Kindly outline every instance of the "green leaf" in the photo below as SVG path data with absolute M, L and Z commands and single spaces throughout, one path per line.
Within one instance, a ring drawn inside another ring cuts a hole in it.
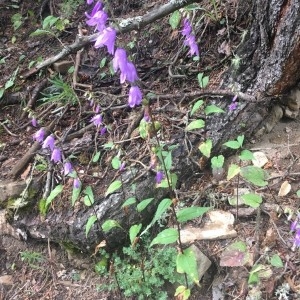
M 197 120 L 191 121 L 188 125 L 185 130 L 187 131 L 191 131 L 191 130 L 203 128 L 205 125 L 205 121 L 201 119 L 199 119 Z
M 201 153 L 208 158 L 209 158 L 211 154 L 212 144 L 212 140 L 209 139 L 204 142 L 200 144 L 199 148 L 198 148 Z
M 38 29 L 36 30 L 30 34 L 30 37 L 38 36 L 43 35 L 50 35 L 54 36 L 55 34 L 51 31 L 42 29 Z
M 72 194 L 71 203 L 73 207 L 75 203 L 79 197 L 79 196 L 81 192 L 81 186 L 78 188 L 73 187 Z
M 176 242 L 179 236 L 177 229 L 172 228 L 168 228 L 159 233 L 152 241 L 150 245 L 150 247 L 156 244 L 170 244 Z
M 189 289 L 184 286 L 181 286 L 177 287 L 177 288 L 174 296 L 180 296 L 176 298 L 177 300 L 177 298 L 182 300 L 186 300 L 189 299 L 191 293 L 190 289 Z
M 136 199 L 133 197 L 128 198 L 123 204 L 122 207 L 123 208 L 127 206 L 129 206 L 136 203 Z
M 211 165 L 213 169 L 216 168 L 222 168 L 224 164 L 224 157 L 223 155 L 219 155 L 219 156 L 212 157 L 211 161 Z
M 44 29 L 52 27 L 59 19 L 58 17 L 55 17 L 51 15 L 49 16 L 47 16 L 43 21 L 42 28 Z
M 122 228 L 118 222 L 114 220 L 110 219 L 108 220 L 107 220 L 103 223 L 101 227 L 102 227 L 102 230 L 106 233 L 111 230 L 111 229 L 115 227 Z
M 48 210 L 46 206 L 46 199 L 44 199 L 42 198 L 38 203 L 38 209 L 40 213 L 42 216 L 46 216 Z
M 241 197 L 244 201 L 245 204 L 248 205 L 253 208 L 258 208 L 262 202 L 262 197 L 259 195 L 253 193 L 249 193 L 241 196 Z
M 181 18 L 181 15 L 179 11 L 177 10 L 178 11 L 174 11 L 171 15 L 169 19 L 169 23 L 171 26 L 173 30 L 177 28 L 179 26 Z
M 223 144 L 224 145 L 228 147 L 228 148 L 235 149 L 239 149 L 240 147 L 240 143 L 237 141 L 229 141 Z
M 110 150 L 114 148 L 114 143 L 113 142 L 109 142 L 103 145 L 104 150 L 105 149 L 109 149 Z
M 191 247 L 188 248 L 182 251 L 184 252 L 177 255 L 176 263 L 177 271 L 179 273 L 185 273 L 197 284 L 199 284 L 199 279 L 197 267 L 197 263 L 195 255 Z
M 187 207 L 189 208 L 184 208 L 178 211 L 176 214 L 177 221 L 181 223 L 191 220 L 203 215 L 205 213 L 211 209 L 210 207 Z
M 169 173 L 169 178 L 172 189 L 175 189 L 176 187 L 177 182 L 178 178 L 176 174 L 175 173 L 171 173 L 170 175 Z M 160 182 L 162 183 L 157 184 L 157 187 L 164 188 L 169 188 L 169 184 L 167 179 L 166 177 Z
M 84 190 L 83 193 L 85 194 L 84 199 L 84 204 L 89 207 L 90 205 L 91 207 L 94 203 L 94 196 L 91 186 L 87 186 Z
M 115 180 L 117 181 L 113 181 L 108 188 L 105 194 L 105 196 L 107 196 L 112 193 L 116 191 L 122 186 L 122 182 L 119 180 Z
M 102 60 L 100 62 L 99 68 L 103 68 L 105 66 L 107 59 L 105 56 L 103 59 L 102 57 Z
M 169 150 L 164 160 L 165 166 L 168 171 L 171 169 L 172 165 L 172 152 L 170 151 Z
M 205 114 L 208 115 L 214 113 L 224 113 L 224 110 L 220 108 L 215 105 L 208 105 L 210 106 L 206 106 L 205 109 Z
M 239 166 L 234 164 L 231 164 L 229 167 L 227 176 L 227 180 L 230 180 L 231 179 L 240 173 L 240 169 L 241 170 Z
M 0 100 L 3 96 L 5 91 L 5 88 L 0 88 Z
M 240 159 L 244 161 L 247 160 L 252 160 L 254 157 L 252 152 L 248 150 L 242 150 L 240 155 L 239 156 Z
M 264 170 L 258 167 L 252 166 L 248 166 L 241 168 L 241 176 L 247 180 L 248 181 L 254 184 L 254 185 L 262 187 L 267 185 L 268 183 L 266 180 L 268 176 L 267 172 Z
M 99 151 L 97 151 L 95 155 L 93 157 L 92 162 L 94 163 L 98 162 L 98 161 L 100 158 L 101 152 Z
M 201 99 L 199 100 L 194 104 L 190 113 L 190 116 L 194 116 L 192 115 L 203 105 L 204 101 Z
M 136 225 L 131 226 L 129 230 L 129 235 L 131 244 L 133 244 L 134 241 L 136 237 L 140 231 L 142 227 L 142 224 L 134 224 Z
M 171 206 L 172 202 L 172 200 L 168 198 L 165 198 L 160 202 L 158 206 L 154 217 L 152 221 L 151 220 L 151 225 L 152 225 L 161 218 L 161 217 L 166 210 Z
M 200 88 L 205 88 L 208 84 L 209 80 L 209 76 L 204 76 L 204 73 L 198 73 L 197 77 Z
M 257 273 L 251 273 L 249 274 L 248 283 L 249 285 L 253 284 L 257 284 L 259 281 L 259 277 Z
M 118 156 L 115 156 L 112 160 L 111 162 L 112 166 L 115 170 L 118 170 L 119 169 L 121 165 L 121 161 Z
M 238 135 L 237 140 L 240 145 L 240 147 L 242 147 L 244 140 L 244 135 L 240 135 L 242 136 L 239 136 Z
M 275 267 L 280 268 L 284 266 L 282 261 L 279 255 L 278 254 L 274 254 L 271 258 L 270 260 L 270 264 Z
M 297 190 L 296 194 L 299 198 L 300 196 L 300 190 Z M 1 99 L 1 95 L 0 97 Z
M 148 123 L 143 119 L 142 119 L 139 125 L 139 132 L 140 136 L 142 139 L 146 139 L 148 135 Z
M 140 212 L 144 210 L 154 199 L 155 198 L 147 198 L 149 199 L 145 199 L 140 202 L 137 206 L 137 211 Z
M 93 225 L 97 220 L 97 217 L 94 215 L 93 215 L 89 217 L 87 222 L 86 225 L 86 237 L 87 237 L 90 230 Z
M 46 203 L 46 207 L 48 207 L 52 202 L 63 190 L 64 186 L 60 184 L 61 185 L 58 185 L 53 189 L 48 197 L 47 196 Z

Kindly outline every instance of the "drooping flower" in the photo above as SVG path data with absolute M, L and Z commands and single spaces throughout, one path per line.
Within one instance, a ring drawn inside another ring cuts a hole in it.
M 156 183 L 159 184 L 160 184 L 164 176 L 163 172 L 162 171 L 158 171 L 156 174 Z
M 89 13 L 85 12 L 86 17 L 89 19 L 93 18 L 98 11 L 102 10 L 103 6 L 103 3 L 99 1 L 95 4 L 95 5 L 91 13 L 92 14 L 87 14 Z
M 119 171 L 123 171 L 125 168 L 126 163 L 124 162 L 122 163 L 121 164 L 119 170 Z
M 142 93 L 138 86 L 132 86 L 129 91 L 129 97 L 128 102 L 129 106 L 133 108 L 134 107 L 140 104 L 142 100 Z
M 127 59 L 127 55 L 125 50 L 121 48 L 117 48 L 114 55 L 113 62 L 113 68 L 116 73 L 118 70 L 119 68 L 123 73 L 126 68 L 128 60 Z
M 96 26 L 96 29 L 100 32 L 101 32 L 105 29 L 105 25 L 107 21 L 108 17 L 107 13 L 105 11 L 101 10 L 99 10 L 90 18 L 86 22 L 87 25 L 92 26 Z
M 184 44 L 190 47 L 190 51 L 187 53 L 190 54 L 192 57 L 195 53 L 198 57 L 199 55 L 199 49 L 195 39 L 195 36 L 192 34 L 187 37 L 186 38 Z
M 32 126 L 37 127 L 37 121 L 35 117 L 32 117 L 31 122 Z
M 112 54 L 113 56 L 114 52 L 114 47 L 116 36 L 116 32 L 113 28 L 109 27 L 106 27 L 98 37 L 96 40 L 94 47 L 97 48 L 103 47 L 105 45 L 107 48 L 108 53 Z
M 144 121 L 149 122 L 150 122 L 151 119 L 150 118 L 149 114 L 146 112 L 144 112 L 144 118 L 143 116 Z
M 100 131 L 100 135 L 105 135 L 105 134 L 107 130 L 107 128 L 106 127 L 102 127 Z
M 75 178 L 73 182 L 73 187 L 77 189 L 81 187 L 81 183 L 79 179 L 77 178 Z
M 100 105 L 98 103 L 95 109 L 95 113 L 97 113 L 98 114 L 100 110 Z
M 87 4 L 89 5 L 93 3 L 93 0 L 87 0 Z
M 64 165 L 64 174 L 65 176 L 72 172 L 73 168 L 71 163 L 70 162 L 66 162 Z
M 181 30 L 182 35 L 187 37 L 188 36 L 191 34 L 192 28 L 188 19 L 185 18 L 183 24 L 184 22 L 183 28 L 182 32 Z
M 53 136 L 51 135 L 49 135 L 44 141 L 42 147 L 42 148 L 46 148 L 49 147 L 52 152 L 54 148 L 54 145 L 55 141 Z
M 120 75 L 125 74 L 125 78 L 131 83 L 135 82 L 138 78 L 136 69 L 133 63 L 132 62 L 128 62 L 126 66 L 126 68 L 123 72 L 121 69 L 122 74 Z M 121 83 L 123 83 L 122 81 Z
M 60 160 L 61 162 L 61 152 L 58 148 L 54 148 L 53 152 L 52 150 L 51 160 L 55 163 L 59 162 Z
M 100 114 L 98 114 L 94 116 L 91 120 L 91 123 L 92 121 L 94 125 L 98 127 L 102 124 L 102 115 Z
M 237 97 L 237 96 L 236 94 L 232 100 L 232 103 L 230 104 L 228 108 L 229 108 L 230 111 L 232 111 L 236 109 L 238 105 L 237 101 L 236 103 Z
M 45 130 L 43 128 L 39 129 L 33 136 L 33 139 L 39 142 L 42 142 L 44 139 L 45 134 Z

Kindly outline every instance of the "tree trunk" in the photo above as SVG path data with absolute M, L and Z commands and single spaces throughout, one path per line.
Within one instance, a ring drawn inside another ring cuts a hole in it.
M 256 134 L 263 125 L 264 130 L 270 130 L 272 124 L 283 115 L 282 102 L 275 110 L 276 117 L 270 117 L 274 112 L 273 106 L 278 95 L 288 92 L 299 81 L 300 75 L 300 0 L 269 0 L 257 0 L 252 3 L 251 16 L 252 22 L 244 39 L 236 54 L 239 59 L 239 63 L 231 67 L 224 77 L 222 87 L 231 88 L 235 91 L 246 93 L 256 97 L 254 102 L 246 102 L 240 99 L 238 108 L 228 114 L 213 116 L 208 119 L 208 130 L 207 137 L 212 138 L 216 152 L 220 152 L 222 144 L 230 139 L 234 139 L 240 134 L 245 134 L 248 138 Z M 135 197 L 140 201 L 147 198 L 156 198 L 150 207 L 141 215 L 131 208 L 127 209 L 121 208 L 124 201 L 122 193 L 116 193 L 104 199 L 98 199 L 93 208 L 87 209 L 80 207 L 77 212 L 73 212 L 68 208 L 57 213 L 49 212 L 45 220 L 41 221 L 38 210 L 35 216 L 24 214 L 15 224 L 19 227 L 25 227 L 32 237 L 51 240 L 62 243 L 70 244 L 84 251 L 91 250 L 105 238 L 111 248 L 121 244 L 128 238 L 127 234 L 129 226 L 136 223 L 147 223 L 152 217 L 157 203 L 163 198 L 168 196 L 168 191 L 164 189 L 156 189 L 153 175 L 149 175 L 142 177 L 137 184 Z M 188 162 L 186 150 L 179 149 L 175 155 L 175 165 L 179 181 L 184 182 L 193 174 L 193 165 Z M 86 239 L 85 232 L 85 225 L 89 217 L 96 214 L 100 224 L 109 219 L 117 220 L 125 230 L 115 229 L 105 235 L 95 223 Z M 215 100 L 216 104 L 224 107 L 228 111 L 228 101 L 220 100 Z M 128 183 L 125 188 L 126 198 L 133 194 Z M 125 175 L 123 180 L 128 180 Z

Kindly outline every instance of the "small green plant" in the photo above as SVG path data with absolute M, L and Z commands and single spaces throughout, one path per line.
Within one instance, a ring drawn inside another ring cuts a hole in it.
M 44 260 L 44 258 L 41 253 L 30 251 L 22 251 L 24 252 L 20 252 L 21 260 L 29 265 L 30 267 L 35 268 L 39 268 L 39 266 L 38 265 L 42 263 Z

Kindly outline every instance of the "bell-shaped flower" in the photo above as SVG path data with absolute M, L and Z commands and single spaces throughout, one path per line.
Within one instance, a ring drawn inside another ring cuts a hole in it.
M 134 107 L 140 104 L 142 100 L 142 93 L 138 86 L 132 86 L 129 91 L 129 97 L 128 102 L 129 106 L 133 108 Z
M 41 142 L 44 140 L 45 132 L 46 131 L 42 128 L 40 129 L 33 135 L 33 139 L 36 141 Z
M 64 174 L 65 176 L 72 172 L 73 168 L 71 163 L 70 162 L 66 162 L 64 165 Z
M 192 57 L 195 53 L 197 57 L 198 55 L 199 57 L 199 49 L 195 39 L 195 36 L 191 34 L 191 35 L 187 37 L 184 43 L 186 45 L 190 47 L 189 55 L 190 54 Z
M 90 20 L 86 21 L 87 25 L 92 26 L 96 26 L 96 29 L 100 32 L 102 32 L 105 28 L 105 24 L 108 18 L 108 17 L 107 13 L 102 10 L 100 10 L 96 12 L 94 16 L 89 19 Z
M 138 77 L 136 69 L 133 63 L 132 62 L 128 62 L 126 66 L 126 70 L 124 70 L 124 72 L 120 71 L 123 73 L 120 74 L 125 74 L 126 79 L 131 83 L 136 82 L 134 81 L 138 80 Z
M 52 152 L 54 148 L 54 145 L 55 141 L 53 136 L 51 135 L 49 135 L 44 141 L 42 147 L 42 148 L 46 148 L 49 147 Z
M 121 48 L 117 48 L 114 55 L 113 62 L 113 68 L 115 72 L 117 72 L 119 68 L 121 70 L 121 74 L 125 70 L 128 62 L 127 57 L 126 51 L 125 50 Z
M 97 48 L 103 47 L 105 45 L 107 48 L 108 53 L 112 54 L 113 56 L 114 52 L 114 47 L 116 36 L 116 32 L 113 28 L 109 27 L 106 27 L 98 37 L 96 40 L 94 47 Z
M 183 26 L 183 30 L 181 31 L 182 35 L 187 37 L 191 34 L 192 28 L 188 19 L 184 19 Z
M 85 12 L 86 17 L 89 19 L 93 18 L 98 11 L 102 10 L 103 6 L 103 3 L 100 1 L 98 1 L 95 5 L 91 13 L 92 14 L 87 14 L 89 13 Z
M 81 183 L 79 179 L 77 178 L 75 178 L 73 182 L 73 187 L 77 189 L 81 187 Z
M 59 162 L 60 160 L 61 162 L 61 152 L 58 148 L 54 148 L 53 152 L 52 150 L 51 160 L 55 163 Z
M 100 130 L 100 135 L 102 135 L 102 136 L 106 134 L 107 130 L 107 128 L 106 127 L 102 127 Z
M 32 117 L 31 122 L 31 123 L 33 127 L 37 127 L 37 121 L 35 117 Z
M 98 114 L 94 116 L 91 120 L 91 123 L 92 121 L 94 125 L 98 127 L 102 124 L 102 115 Z
M 158 171 L 156 174 L 156 183 L 159 184 L 160 184 L 162 180 L 164 177 L 164 173 L 162 171 Z

